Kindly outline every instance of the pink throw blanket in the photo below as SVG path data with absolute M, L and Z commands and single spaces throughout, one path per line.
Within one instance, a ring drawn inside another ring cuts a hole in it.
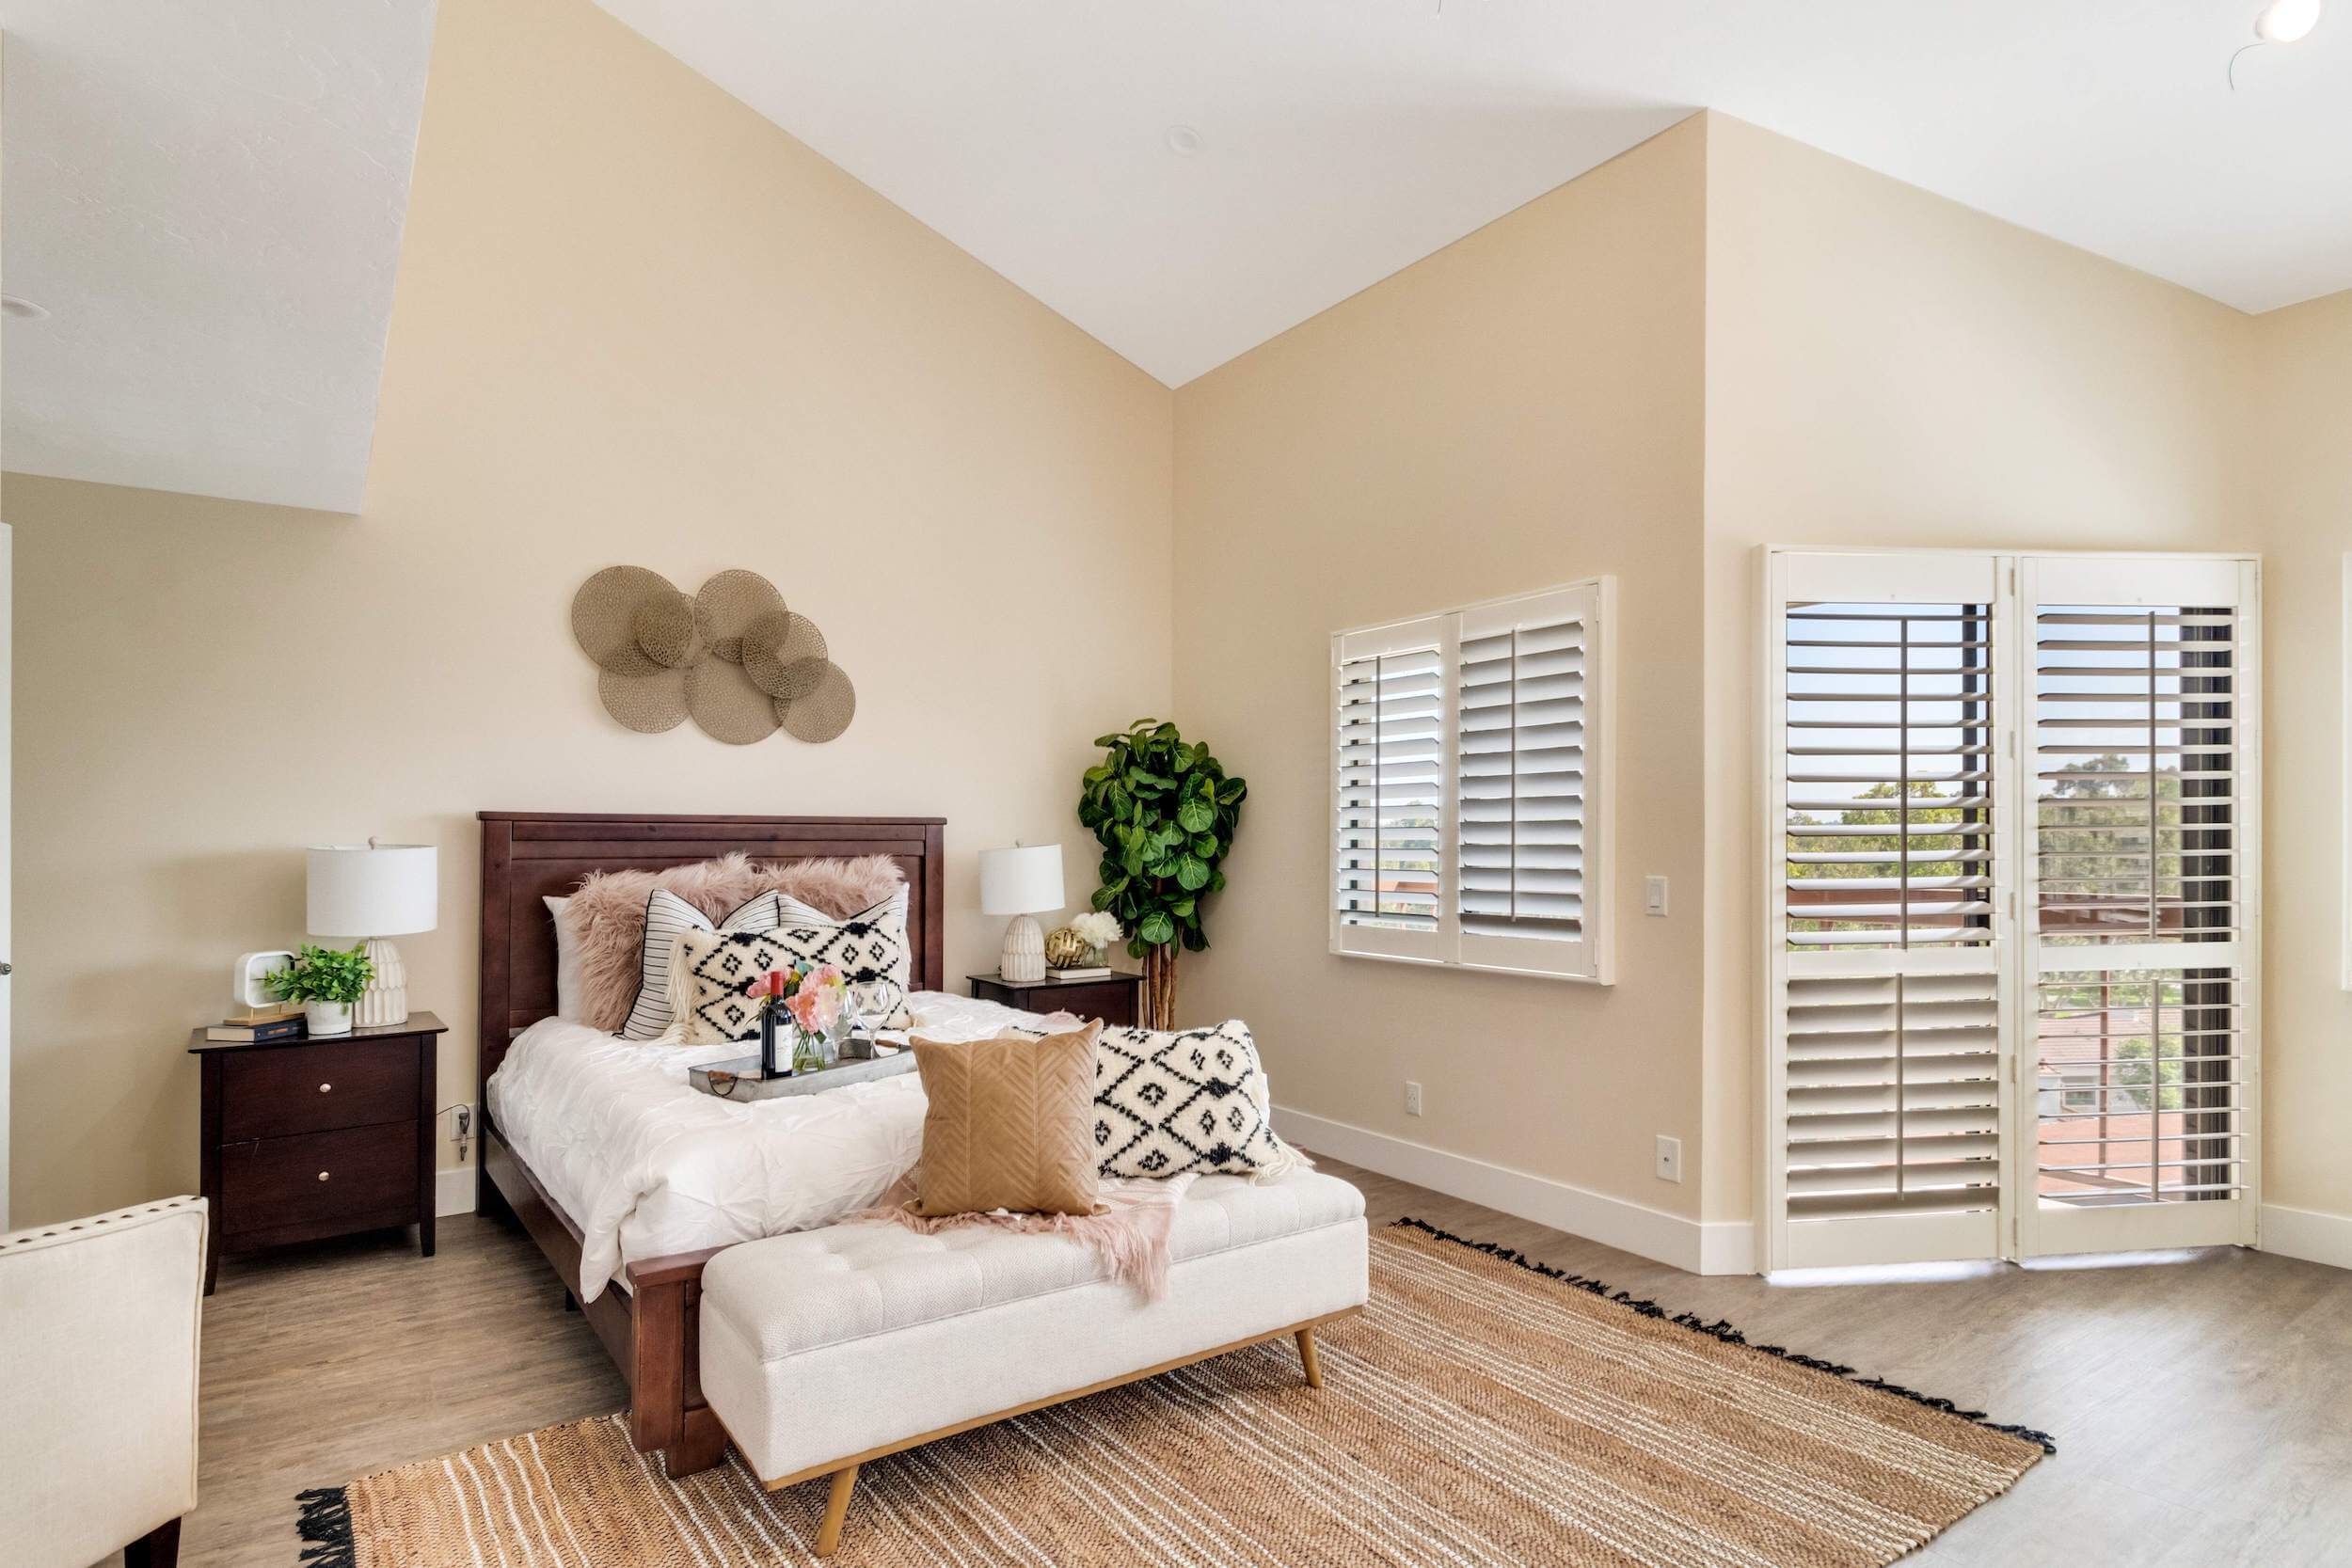
M 935 1217 L 918 1216 L 906 1206 L 914 1199 L 910 1178 L 900 1178 L 878 1207 L 850 1219 L 894 1223 L 924 1235 L 967 1226 L 986 1226 L 1017 1233 L 1062 1234 L 1095 1250 L 1113 1277 L 1134 1285 L 1148 1301 L 1161 1298 L 1167 1291 L 1172 1227 L 1178 1205 L 1194 1178 L 1186 1174 L 1162 1180 L 1106 1180 L 1102 1183 L 1098 1210 L 1090 1215 L 1012 1213 L 1001 1211 Z

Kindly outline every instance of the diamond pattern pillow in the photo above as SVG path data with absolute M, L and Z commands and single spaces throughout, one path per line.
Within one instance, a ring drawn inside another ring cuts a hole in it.
M 787 945 L 796 963 L 834 964 L 852 985 L 884 984 L 893 989 L 889 1000 L 893 1012 L 902 1005 L 912 982 L 912 945 L 908 934 L 909 889 L 902 884 L 889 898 L 839 921 L 789 895 L 779 895 L 780 919 L 771 934 Z
M 713 925 L 698 909 L 664 889 L 655 888 L 648 895 L 641 955 L 641 985 L 620 1036 L 638 1042 L 656 1039 L 671 1028 L 675 1013 L 670 992 L 673 956 L 679 938 L 687 932 L 712 932 Z M 781 924 L 784 918 L 782 895 L 771 891 L 756 895 L 724 916 L 715 929 L 724 932 L 762 932 Z
M 760 1003 L 745 994 L 754 981 L 770 971 L 790 967 L 798 961 L 780 932 L 689 930 L 676 938 L 669 990 L 675 1007 L 675 1021 L 664 1038 L 687 1046 L 757 1039 Z
M 1167 1178 L 1188 1171 L 1279 1177 L 1297 1165 L 1300 1157 L 1279 1138 L 1271 1126 L 1269 1088 L 1248 1024 L 1235 1019 L 1213 1027 L 1168 1033 L 1125 1027 L 1104 1029 L 1095 1050 L 1094 1134 L 1101 1175 L 1106 1178 Z

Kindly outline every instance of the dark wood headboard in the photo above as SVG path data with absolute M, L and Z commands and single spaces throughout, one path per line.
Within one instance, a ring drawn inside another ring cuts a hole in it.
M 542 897 L 568 895 L 589 871 L 659 870 L 739 851 L 767 861 L 883 854 L 896 859 L 910 887 L 909 931 L 914 943 L 915 989 L 944 990 L 944 819 L 935 817 L 860 817 L 687 816 L 483 812 L 477 1104 L 487 1110 L 483 1089 L 516 1033 L 555 1011 L 555 935 Z

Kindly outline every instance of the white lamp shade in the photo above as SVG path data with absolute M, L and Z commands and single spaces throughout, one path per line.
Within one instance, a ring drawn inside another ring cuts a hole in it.
M 1066 908 L 1060 845 L 1053 845 L 982 850 L 980 856 L 981 908 L 984 913 L 1010 915 L 1032 914 Z
M 437 926 L 437 866 L 436 847 L 408 845 L 315 846 L 308 849 L 308 930 L 311 935 L 356 938 L 391 936 L 426 931 Z

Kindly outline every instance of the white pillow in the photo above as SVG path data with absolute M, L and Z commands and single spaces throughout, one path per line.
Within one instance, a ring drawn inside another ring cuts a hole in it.
M 580 957 L 579 937 L 572 924 L 565 917 L 569 897 L 546 895 L 543 900 L 554 924 L 557 955 L 556 976 L 556 1014 L 564 1019 L 580 1018 Z
M 651 1041 L 662 1037 L 672 1024 L 671 966 L 679 937 L 688 930 L 712 931 L 712 923 L 690 903 L 659 887 L 649 894 L 641 959 L 641 985 L 620 1037 L 634 1041 Z M 726 915 L 715 928 L 724 932 L 767 932 L 785 923 L 780 895 L 772 891 L 756 895 Z

